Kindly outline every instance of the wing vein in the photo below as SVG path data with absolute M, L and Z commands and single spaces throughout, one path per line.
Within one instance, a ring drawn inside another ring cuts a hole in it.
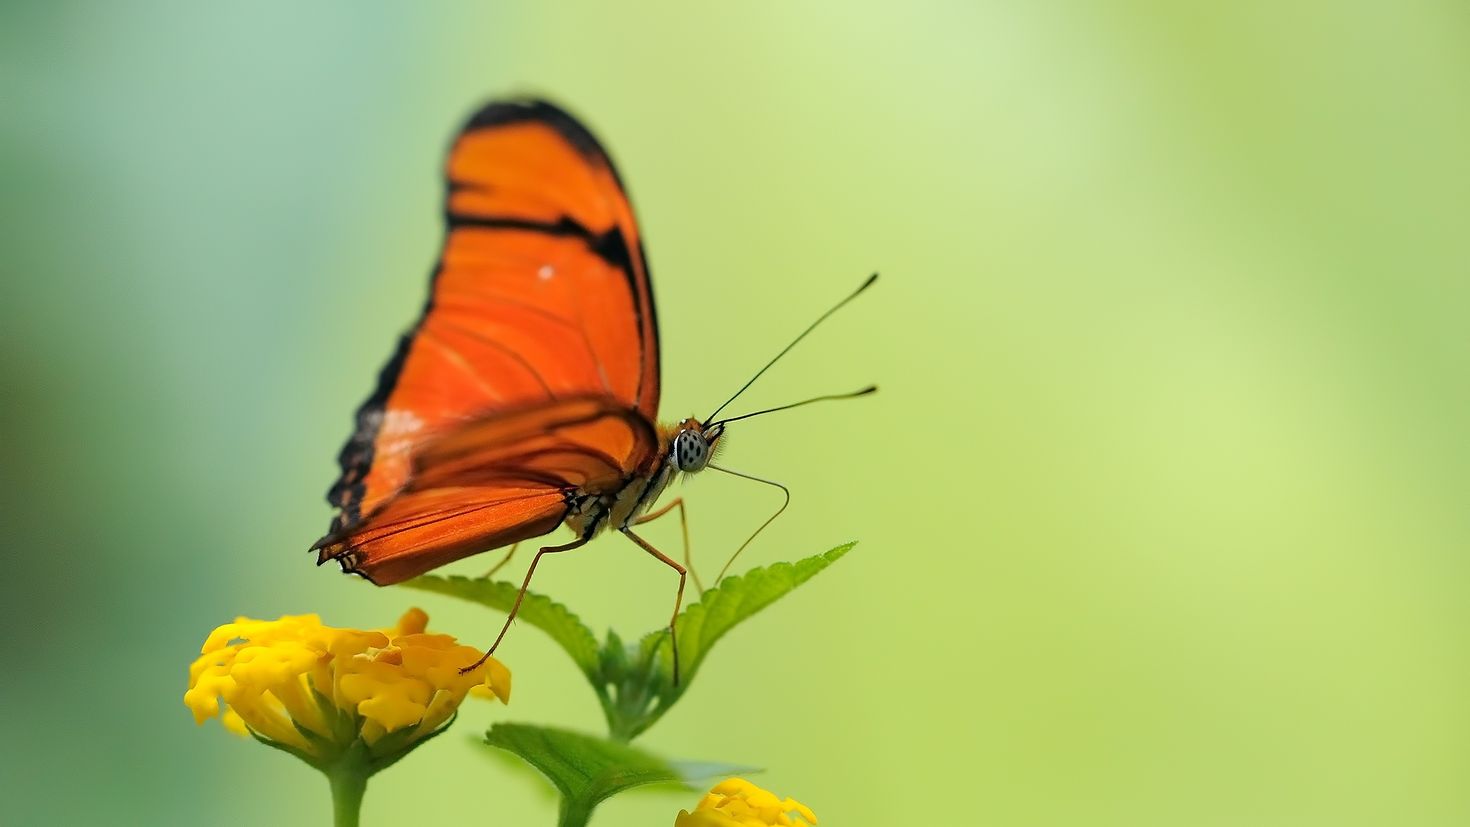
M 376 533 L 370 528 L 361 533 L 361 542 L 380 542 L 408 531 L 427 527 L 442 522 L 474 514 L 484 510 L 519 500 L 551 495 L 558 492 L 553 488 L 546 491 L 519 497 L 513 497 L 481 503 L 452 510 L 442 510 L 434 512 L 425 518 L 410 522 L 391 523 L 391 530 L 387 527 Z
M 552 388 L 538 368 L 532 364 L 521 354 L 506 345 L 456 322 L 452 321 L 447 317 L 442 317 L 438 320 L 442 325 L 489 346 L 507 355 L 530 374 L 541 386 L 549 398 L 555 399 L 559 396 Z M 476 376 L 480 375 L 476 369 Z M 443 339 L 439 337 L 442 344 Z

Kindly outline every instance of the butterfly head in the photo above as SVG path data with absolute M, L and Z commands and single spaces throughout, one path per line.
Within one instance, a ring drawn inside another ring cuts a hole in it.
M 724 428 L 723 423 L 717 423 L 708 428 L 692 417 L 681 422 L 670 446 L 670 459 L 681 472 L 694 473 L 704 469 L 715 453 Z

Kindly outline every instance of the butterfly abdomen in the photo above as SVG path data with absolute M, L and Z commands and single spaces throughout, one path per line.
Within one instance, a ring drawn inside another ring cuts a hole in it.
M 569 500 L 570 509 L 564 523 L 579 536 L 592 536 L 609 528 L 619 529 L 632 524 L 654 504 L 677 471 L 667 462 L 660 461 L 648 473 L 632 476 L 615 489 L 602 493 L 579 490 Z

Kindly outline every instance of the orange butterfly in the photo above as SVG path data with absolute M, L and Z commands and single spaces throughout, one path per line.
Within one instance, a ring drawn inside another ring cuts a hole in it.
M 615 529 L 680 574 L 674 614 L 678 616 L 687 570 L 634 532 L 634 527 L 683 505 L 679 498 L 657 512 L 648 511 L 676 475 L 707 468 L 727 422 L 689 418 L 675 425 L 655 425 L 660 389 L 658 330 L 648 270 L 630 202 L 606 153 L 588 131 L 567 113 L 543 101 L 494 102 L 477 113 L 459 133 L 447 160 L 446 238 L 423 315 L 380 374 L 377 388 L 356 413 L 356 430 L 340 453 L 341 475 L 327 495 L 338 511 L 327 534 L 313 546 L 320 564 L 331 560 L 381 586 L 397 583 L 464 557 L 549 533 L 564 522 L 576 535 L 570 543 L 540 548 L 527 569 L 521 597 L 543 555 L 579 548 L 603 530 Z M 520 596 L 490 651 L 494 652 L 520 605 Z

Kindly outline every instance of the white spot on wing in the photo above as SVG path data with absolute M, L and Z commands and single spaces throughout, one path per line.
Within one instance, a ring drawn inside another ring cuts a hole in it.
M 415 432 L 423 428 L 423 422 L 413 411 L 394 409 L 386 411 L 382 426 L 383 430 L 396 435 L 401 433 L 406 434 Z
M 384 413 L 379 434 L 380 446 L 383 451 L 391 453 L 406 449 L 413 443 L 416 433 L 422 430 L 424 422 L 410 410 L 390 410 Z
M 548 264 L 540 267 L 537 273 L 538 278 L 544 281 L 552 278 L 555 274 L 555 268 Z

